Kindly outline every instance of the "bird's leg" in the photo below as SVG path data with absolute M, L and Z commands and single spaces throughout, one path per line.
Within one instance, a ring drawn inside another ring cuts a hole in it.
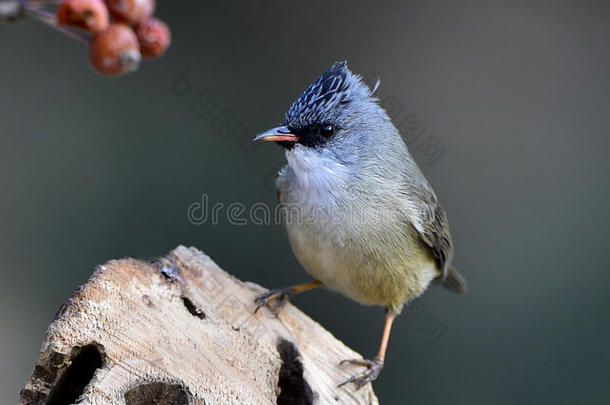
M 340 387 L 354 381 L 358 390 L 367 383 L 374 381 L 380 373 L 383 367 L 392 325 L 396 315 L 395 313 L 388 309 L 386 313 L 386 318 L 381 343 L 377 356 L 373 360 L 363 359 L 357 359 L 343 360 L 340 365 L 347 363 L 363 366 L 368 368 L 362 373 L 354 376 L 348 379 L 339 385 Z
M 256 307 L 255 314 L 261 307 L 266 306 L 273 314 L 277 316 L 284 305 L 289 301 L 291 297 L 299 293 L 316 288 L 323 284 L 317 280 L 313 280 L 309 282 L 285 288 L 271 290 L 255 298 Z

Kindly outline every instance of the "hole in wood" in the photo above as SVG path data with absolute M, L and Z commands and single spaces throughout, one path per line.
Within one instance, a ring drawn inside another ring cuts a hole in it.
M 91 344 L 80 347 L 73 348 L 70 354 L 70 365 L 64 372 L 57 383 L 50 391 L 46 404 L 49 405 L 56 405 L 73 404 L 83 393 L 86 387 L 92 379 L 96 370 L 102 367 L 103 363 L 103 356 L 99 346 L 96 344 Z
M 205 319 L 206 316 L 204 312 L 199 308 L 195 306 L 191 300 L 187 297 L 184 296 L 180 298 L 182 299 L 184 305 L 188 311 L 190 313 L 194 316 L 198 317 L 200 319 Z
M 181 272 L 180 268 L 176 267 L 170 257 L 163 257 L 153 261 L 151 263 L 161 274 L 164 278 L 171 282 L 177 281 L 184 285 L 184 281 L 181 276 Z
M 185 388 L 178 384 L 172 384 L 160 382 L 152 382 L 154 383 L 143 384 L 133 388 L 124 394 L 126 405 L 139 405 L 162 404 L 190 405 L 190 395 Z
M 313 404 L 313 393 L 309 385 L 303 376 L 303 368 L 298 350 L 292 342 L 284 339 L 279 339 L 277 345 L 277 350 L 281 358 L 282 362 L 279 373 L 278 385 L 281 391 L 276 402 L 279 405 L 309 405 Z

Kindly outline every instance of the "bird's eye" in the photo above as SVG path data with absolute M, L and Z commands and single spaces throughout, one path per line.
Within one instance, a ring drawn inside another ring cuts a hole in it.
M 320 133 L 323 137 L 327 138 L 331 137 L 334 133 L 335 132 L 335 128 L 333 126 L 329 125 L 325 125 L 320 128 Z

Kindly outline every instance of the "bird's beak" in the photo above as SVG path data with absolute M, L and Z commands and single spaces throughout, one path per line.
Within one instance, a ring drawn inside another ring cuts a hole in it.
M 258 135 L 252 141 L 272 141 L 297 142 L 299 139 L 299 137 L 291 132 L 286 126 L 282 126 L 273 128 Z

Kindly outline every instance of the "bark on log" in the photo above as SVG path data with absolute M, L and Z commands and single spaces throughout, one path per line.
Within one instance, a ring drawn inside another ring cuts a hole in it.
M 239 281 L 219 268 L 209 257 L 194 248 L 179 247 L 158 262 L 151 263 L 130 259 L 115 260 L 98 267 L 88 282 L 79 288 L 61 308 L 48 329 L 33 373 L 21 393 L 22 404 L 170 404 L 379 404 L 370 384 L 357 391 L 350 385 L 337 389 L 338 384 L 357 372 L 359 368 L 351 365 L 339 366 L 340 360 L 361 357 L 292 305 L 288 304 L 276 319 L 266 308 L 254 314 L 254 297 L 265 290 L 256 284 Z

